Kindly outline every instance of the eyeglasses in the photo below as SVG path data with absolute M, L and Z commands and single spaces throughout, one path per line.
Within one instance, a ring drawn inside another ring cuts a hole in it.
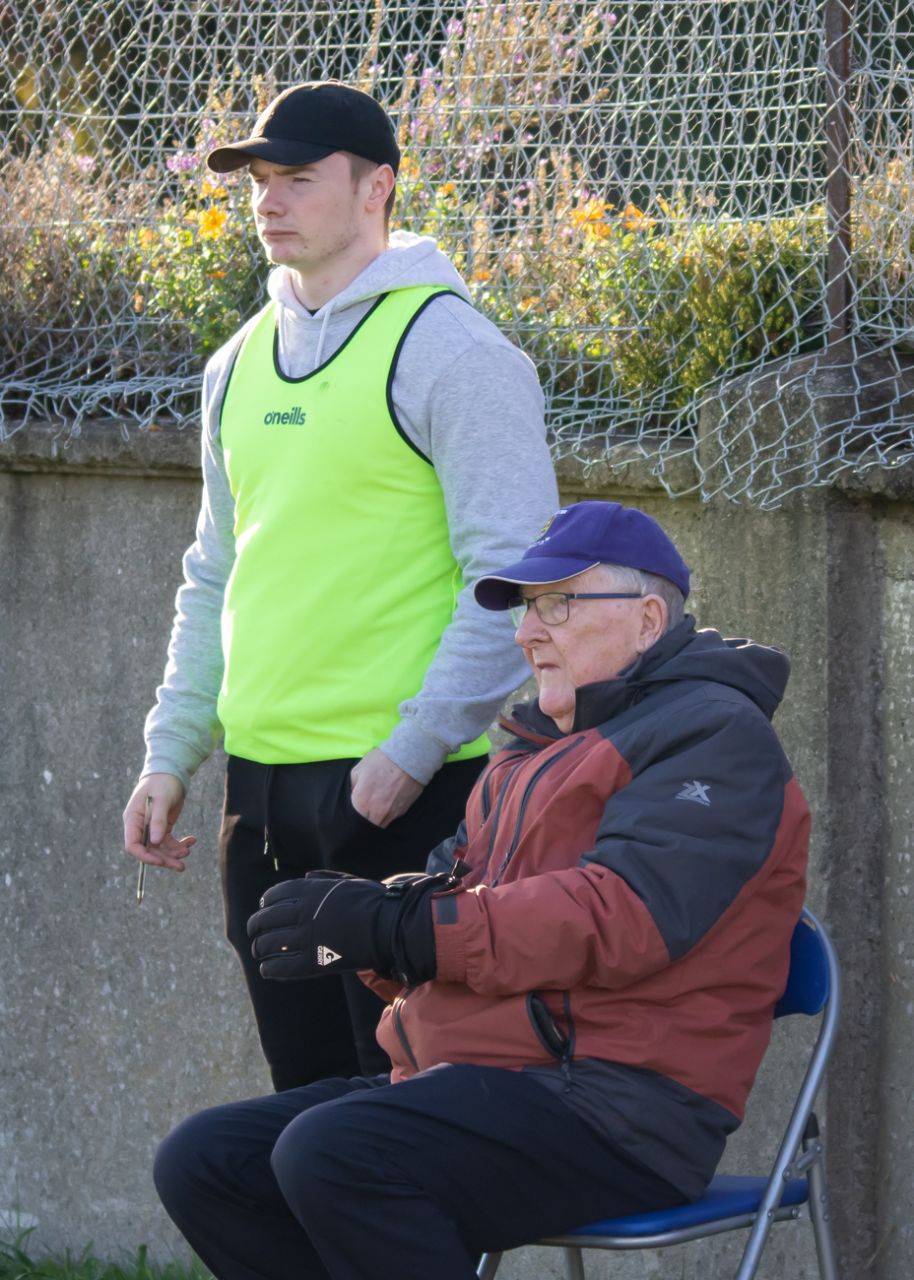
M 567 621 L 570 613 L 569 601 L 573 599 L 583 600 L 604 599 L 637 599 L 642 598 L 641 592 L 581 593 L 550 592 L 529 598 L 518 596 L 511 599 L 508 606 L 515 627 L 520 627 L 530 607 L 534 607 L 540 620 L 547 625 L 559 625 Z

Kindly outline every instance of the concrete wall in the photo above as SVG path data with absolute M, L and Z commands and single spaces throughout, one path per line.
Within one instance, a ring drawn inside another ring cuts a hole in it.
M 146 1242 L 158 1257 L 181 1249 L 152 1192 L 148 1168 L 158 1139 L 179 1119 L 204 1105 L 268 1090 L 234 957 L 222 937 L 215 851 L 221 785 L 220 760 L 210 761 L 196 779 L 181 828 L 201 837 L 184 876 L 150 870 L 145 904 L 134 902 L 135 868 L 120 851 L 120 812 L 140 764 L 142 720 L 160 675 L 182 550 L 191 538 L 198 494 L 194 437 L 167 431 L 123 438 L 116 429 L 93 428 L 67 444 L 52 429 L 33 426 L 0 443 L 0 726 L 3 821 L 0 844 L 0 1206 L 38 1219 L 40 1240 L 51 1247 L 93 1247 L 110 1258 Z M 910 1063 L 914 1049 L 914 935 L 908 903 L 912 853 L 914 582 L 914 484 L 903 474 L 797 497 L 775 512 L 665 497 L 637 461 L 620 451 L 611 467 L 566 465 L 560 477 L 566 497 L 609 496 L 640 505 L 662 520 L 697 570 L 694 609 L 701 624 L 783 645 L 794 661 L 792 684 L 776 723 L 813 806 L 815 832 L 810 901 L 831 924 L 845 964 L 847 1010 L 824 1111 L 832 1153 L 832 1187 L 845 1276 L 905 1280 L 914 1272 Z M 774 1119 L 797 1063 L 795 1045 L 779 1027 L 742 1129 L 726 1154 L 727 1169 L 752 1169 L 774 1155 Z M 674 1258 L 645 1254 L 592 1272 L 631 1280 L 675 1273 L 684 1279 L 723 1274 L 739 1242 L 685 1246 Z M 805 1230 L 798 1254 L 783 1228 L 760 1275 L 801 1280 L 816 1273 Z M 515 1255 L 504 1267 L 505 1278 L 561 1275 L 559 1259 L 537 1250 Z

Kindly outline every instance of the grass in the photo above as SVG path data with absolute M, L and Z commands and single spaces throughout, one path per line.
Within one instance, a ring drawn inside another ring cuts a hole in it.
M 77 1254 L 66 1253 L 34 1256 L 29 1246 L 29 1229 L 19 1232 L 12 1240 L 0 1240 L 0 1280 L 208 1280 L 209 1274 L 203 1264 L 195 1260 L 188 1265 L 178 1262 L 170 1262 L 159 1265 L 150 1263 L 145 1245 L 139 1247 L 135 1255 L 126 1257 L 120 1262 L 103 1261 L 93 1255 L 89 1247 Z

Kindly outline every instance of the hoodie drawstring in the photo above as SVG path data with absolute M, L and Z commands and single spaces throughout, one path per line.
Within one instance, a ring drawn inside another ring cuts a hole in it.
M 312 371 L 321 366 L 324 347 L 326 331 L 330 317 L 334 309 L 335 299 L 331 299 L 325 307 L 313 362 Z

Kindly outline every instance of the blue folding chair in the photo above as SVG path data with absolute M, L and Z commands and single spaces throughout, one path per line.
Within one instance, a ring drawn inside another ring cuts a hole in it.
M 821 1280 L 838 1280 L 827 1200 L 824 1150 L 813 1105 L 825 1073 L 837 1029 L 840 1006 L 840 972 L 834 948 L 824 926 L 805 908 L 792 937 L 790 967 L 786 989 L 775 1009 L 775 1018 L 791 1014 L 822 1015 L 818 1033 L 774 1166 L 767 1177 L 715 1176 L 700 1201 L 672 1209 L 603 1220 L 531 1244 L 564 1248 L 568 1280 L 585 1280 L 583 1249 L 624 1250 L 666 1247 L 741 1228 L 752 1228 L 734 1280 L 749 1280 L 755 1276 L 772 1224 L 809 1217 L 813 1226 Z M 484 1254 L 477 1271 L 478 1280 L 493 1280 L 503 1254 Z

